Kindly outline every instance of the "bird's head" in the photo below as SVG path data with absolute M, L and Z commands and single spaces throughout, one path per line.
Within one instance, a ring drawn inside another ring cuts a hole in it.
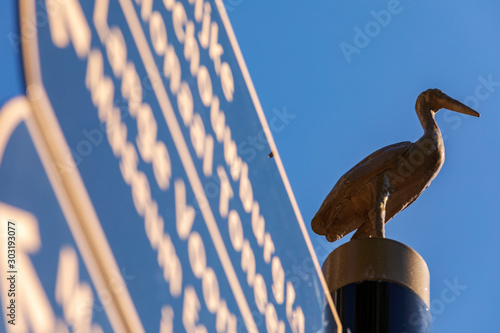
M 471 108 L 460 102 L 450 97 L 438 89 L 428 89 L 420 94 L 417 99 L 415 107 L 417 111 L 424 110 L 430 110 L 436 112 L 443 108 L 453 111 L 477 117 L 481 115 Z

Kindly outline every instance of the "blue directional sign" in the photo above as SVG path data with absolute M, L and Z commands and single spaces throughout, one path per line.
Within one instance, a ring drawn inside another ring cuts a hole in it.
M 17 97 L 4 105 L 0 114 L 0 231 L 2 245 L 0 255 L 2 308 L 6 332 L 78 332 L 318 332 L 327 327 L 342 330 L 268 126 L 221 1 L 79 0 L 23 0 L 19 5 L 19 36 L 27 97 Z M 286 111 L 275 121 L 287 121 Z

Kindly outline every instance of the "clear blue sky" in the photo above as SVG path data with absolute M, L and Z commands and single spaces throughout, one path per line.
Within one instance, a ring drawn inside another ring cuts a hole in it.
M 224 0 L 237 38 L 268 120 L 276 116 L 276 110 L 293 115 L 286 127 L 273 134 L 303 216 L 307 224 L 339 177 L 360 160 L 377 149 L 396 142 L 419 139 L 423 132 L 414 111 L 415 100 L 419 93 L 429 88 L 439 88 L 454 98 L 467 102 L 483 115 L 480 119 L 452 114 L 444 110 L 437 113 L 437 120 L 445 137 L 446 161 L 440 173 L 431 186 L 413 205 L 398 215 L 386 226 L 387 237 L 403 242 L 417 250 L 427 261 L 431 274 L 431 295 L 435 332 L 495 331 L 497 324 L 500 266 L 500 247 L 497 240 L 500 230 L 497 208 L 500 161 L 498 153 L 500 114 L 500 3 L 493 0 L 477 2 L 453 1 L 387 1 L 276 1 Z M 2 67 L 3 73 L 0 81 L 1 101 L 22 91 L 15 67 Z M 0 63 L 12 63 L 15 55 L 8 40 L 9 22 L 5 19 L 14 14 L 13 10 L 0 12 L 1 43 Z M 321 264 L 329 252 L 350 238 L 331 244 L 310 232 Z M 458 283 L 462 288 L 454 301 L 446 303 L 441 296 L 449 283 Z M 357 48 L 357 52 L 346 57 L 340 46 L 343 42 Z M 358 29 L 371 33 L 368 41 L 356 36 Z M 392 10 L 390 18 L 379 11 Z
M 442 110 L 435 116 L 445 138 L 446 160 L 440 174 L 416 202 L 389 222 L 386 228 L 387 237 L 403 242 L 415 249 L 425 258 L 431 272 L 431 296 L 435 332 L 492 332 L 498 329 L 497 317 L 500 292 L 500 247 L 497 239 L 500 232 L 498 213 L 500 118 L 500 3 L 496 1 L 400 1 L 398 7 L 395 1 L 274 1 L 225 0 L 231 21 L 268 121 L 276 116 L 272 109 L 284 110 L 295 116 L 286 128 L 273 134 L 304 219 L 307 225 L 338 178 L 363 158 L 377 149 L 396 142 L 417 140 L 423 133 L 414 110 L 415 100 L 419 93 L 429 88 L 439 88 L 452 97 L 474 106 L 481 115 L 479 119 Z M 311 237 L 321 263 L 329 252 L 349 239 L 351 235 L 336 243 L 329 243 L 311 232 Z M 449 303 L 444 302 L 441 295 L 449 296 L 446 281 L 455 283 L 463 286 L 455 300 Z M 359 52 L 351 55 L 348 62 L 340 46 L 343 42 L 355 47 L 357 41 Z M 388 9 L 393 10 L 390 20 L 382 14 L 378 15 L 386 26 L 379 25 L 371 13 Z M 355 40 L 356 29 L 370 29 L 370 41 Z

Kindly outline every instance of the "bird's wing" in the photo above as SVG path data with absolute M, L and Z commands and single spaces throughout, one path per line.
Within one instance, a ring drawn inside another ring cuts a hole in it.
M 331 231 L 336 230 L 335 233 L 339 233 L 339 238 L 352 231 L 357 227 L 346 221 L 336 219 L 336 213 L 341 206 L 352 197 L 369 181 L 378 174 L 384 171 L 388 165 L 392 165 L 391 161 L 398 159 L 401 156 L 411 147 L 412 142 L 406 141 L 387 146 L 372 153 L 353 167 L 341 177 L 325 199 L 320 208 L 314 217 L 311 223 L 313 230 L 319 234 L 325 234 L 327 225 Z M 345 229 L 341 225 L 337 226 L 329 225 L 332 223 L 339 224 L 345 224 Z M 333 234 L 331 238 L 338 238 Z
M 391 165 L 390 161 L 397 159 L 405 153 L 411 146 L 413 142 L 405 141 L 384 147 L 374 152 L 358 163 L 339 179 L 335 187 L 341 183 L 345 183 L 346 181 L 350 184 L 354 183 L 358 180 L 361 179 L 372 178 L 368 175 L 376 175 L 389 165 Z

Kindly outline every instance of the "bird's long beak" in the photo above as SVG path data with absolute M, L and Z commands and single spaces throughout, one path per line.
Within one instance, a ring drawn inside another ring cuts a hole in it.
M 471 108 L 460 102 L 448 96 L 443 93 L 443 95 L 441 98 L 441 107 L 449 110 L 469 115 L 477 117 L 480 117 L 480 114 Z

